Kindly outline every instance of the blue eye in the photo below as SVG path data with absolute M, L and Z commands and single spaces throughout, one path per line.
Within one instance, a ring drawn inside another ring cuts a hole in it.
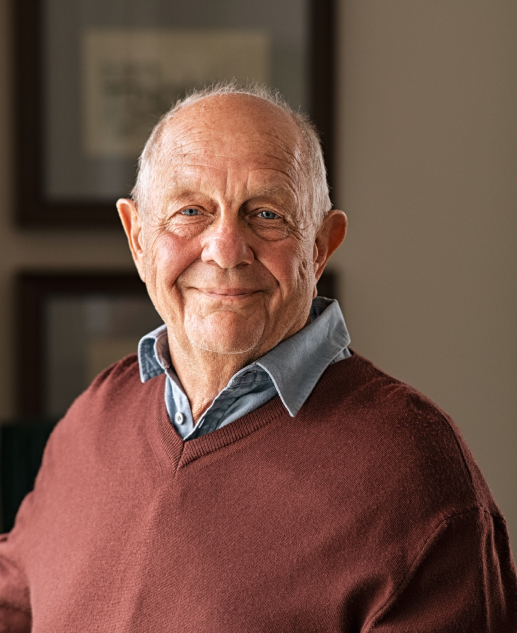
M 264 219 L 271 220 L 276 219 L 280 217 L 279 215 L 271 211 L 267 210 L 266 210 L 259 213 L 258 216 Z
M 187 208 L 180 212 L 184 215 L 187 216 L 194 216 L 201 215 L 201 213 L 199 209 L 193 208 Z

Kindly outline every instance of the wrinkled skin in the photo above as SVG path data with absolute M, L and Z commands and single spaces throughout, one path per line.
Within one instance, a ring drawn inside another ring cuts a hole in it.
M 330 255 L 345 237 L 346 219 L 341 211 L 331 211 L 319 227 L 311 219 L 311 181 L 307 172 L 303 141 L 296 125 L 281 109 L 261 99 L 243 95 L 226 95 L 207 98 L 181 110 L 165 130 L 167 151 L 160 169 L 160 188 L 150 196 L 149 208 L 140 211 L 130 200 L 120 200 L 117 205 L 138 270 L 158 311 L 168 328 L 170 351 L 175 368 L 189 398 L 195 421 L 235 372 L 302 328 L 307 322 L 316 284 Z

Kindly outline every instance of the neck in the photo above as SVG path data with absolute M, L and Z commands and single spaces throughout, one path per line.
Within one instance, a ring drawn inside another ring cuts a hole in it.
M 220 354 L 211 352 L 192 346 L 187 350 L 180 346 L 174 337 L 169 331 L 169 346 L 172 363 L 189 401 L 193 418 L 195 425 L 216 397 L 227 385 L 233 375 L 255 359 L 252 353 L 240 354 Z

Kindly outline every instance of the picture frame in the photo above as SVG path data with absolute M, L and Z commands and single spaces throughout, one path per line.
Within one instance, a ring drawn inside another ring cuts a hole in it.
M 16 390 L 17 416 L 25 417 L 57 418 L 64 414 L 71 403 L 91 382 L 102 369 L 126 355 L 137 351 L 138 339 L 162 323 L 149 298 L 145 285 L 134 271 L 28 271 L 20 271 L 15 277 L 16 333 Z
M 163 323 L 149 300 L 145 285 L 134 271 L 92 271 L 26 270 L 18 272 L 15 278 L 16 334 L 15 354 L 16 380 L 16 416 L 27 418 L 56 419 L 63 415 L 68 407 L 102 369 L 126 355 L 137 351 L 138 339 Z M 337 299 L 337 274 L 331 270 L 325 270 L 318 284 L 318 294 Z
M 334 52 L 335 0 L 269 0 L 257 7 L 251 0 L 193 0 L 187 8 L 178 0 L 129 0 L 126 14 L 109 13 L 108 8 L 123 5 L 95 0 L 13 0 L 15 81 L 15 220 L 21 227 L 119 227 L 115 206 L 116 198 L 128 195 L 134 180 L 138 152 L 152 125 L 184 89 L 234 77 L 240 80 L 258 78 L 292 98 L 293 105 L 307 111 L 321 132 L 330 183 L 334 181 Z M 160 19 L 161 14 L 176 15 L 189 10 L 182 20 Z M 237 9 L 217 12 L 210 9 L 216 3 Z M 284 31 L 293 30 L 292 38 L 276 36 L 280 24 Z M 153 6 L 157 17 L 150 21 Z

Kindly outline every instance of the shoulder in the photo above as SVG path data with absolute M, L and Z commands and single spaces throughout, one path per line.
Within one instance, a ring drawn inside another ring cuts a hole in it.
M 131 354 L 109 366 L 105 369 L 95 378 L 90 387 L 90 389 L 95 389 L 104 384 L 111 383 L 113 384 L 120 380 L 124 381 L 128 378 L 139 378 L 139 367 L 137 354 Z
M 112 411 L 125 402 L 129 406 L 136 395 L 149 390 L 153 381 L 146 385 L 142 384 L 140 379 L 138 359 L 136 354 L 131 354 L 103 370 L 93 381 L 89 387 L 73 402 L 64 418 L 83 417 L 88 411 L 97 415 L 107 411 Z
M 63 454 L 69 446 L 83 453 L 94 447 L 108 446 L 112 441 L 119 446 L 130 439 L 145 423 L 146 416 L 142 415 L 143 409 L 147 413 L 152 411 L 163 396 L 163 376 L 154 378 L 143 384 L 140 379 L 138 360 L 136 354 L 131 354 L 107 368 L 96 377 L 88 389 L 77 398 L 52 433 L 47 449 Z
M 458 428 L 451 418 L 429 399 L 412 387 L 390 376 L 356 353 L 352 358 L 337 363 L 331 366 L 323 377 L 319 391 L 315 390 L 307 410 L 325 412 L 322 426 L 335 445 L 342 443 L 348 447 L 346 459 L 360 475 L 362 482 L 373 493 L 381 489 L 386 498 L 403 500 L 403 496 L 442 510 L 445 515 L 481 506 L 493 515 L 499 513 L 491 494 Z

